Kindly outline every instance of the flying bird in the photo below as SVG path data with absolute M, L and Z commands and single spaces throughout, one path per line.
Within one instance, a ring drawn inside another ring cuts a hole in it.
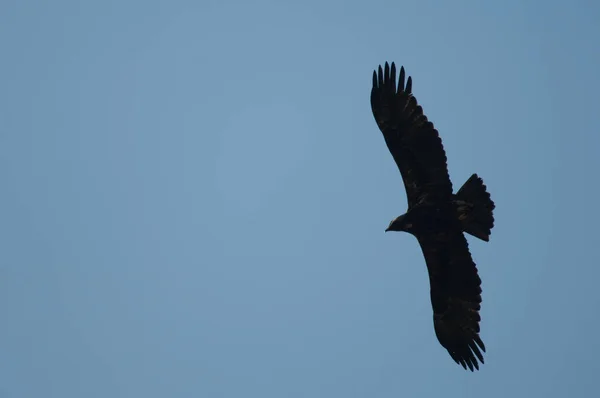
M 371 94 L 371 106 L 374 117 L 402 177 L 406 191 L 408 206 L 406 213 L 392 220 L 385 231 L 404 231 L 416 237 L 423 253 L 429 276 L 434 328 L 438 341 L 448 352 L 455 362 L 472 371 L 479 368 L 478 359 L 483 365 L 485 346 L 480 336 L 481 280 L 471 255 L 464 232 L 487 242 L 494 224 L 493 210 L 495 206 L 482 179 L 474 173 L 455 194 L 449 177 L 446 154 L 437 130 L 424 114 L 423 110 L 412 93 L 412 80 L 410 76 L 405 83 L 405 69 L 401 67 L 397 85 L 395 64 L 386 63 L 383 71 L 381 66 L 374 72 Z

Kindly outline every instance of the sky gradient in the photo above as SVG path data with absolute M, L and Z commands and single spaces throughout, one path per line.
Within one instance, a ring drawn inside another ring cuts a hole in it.
M 254 1 L 7 1 L 0 4 L 0 183 L 0 398 L 117 398 L 200 397 L 204 398 L 499 397 L 589 397 L 597 392 L 600 266 L 598 153 L 600 3 L 589 1 L 412 1 Z M 471 373 L 456 365 L 434 336 L 426 266 L 416 239 L 405 233 L 383 233 L 390 220 L 407 210 L 401 177 L 374 122 L 369 103 L 372 71 L 387 60 L 404 66 L 413 79 L 413 92 L 442 137 L 455 190 L 474 172 L 482 176 L 496 204 L 496 224 L 489 243 L 467 238 L 483 283 L 482 334 L 487 350 L 480 372 Z

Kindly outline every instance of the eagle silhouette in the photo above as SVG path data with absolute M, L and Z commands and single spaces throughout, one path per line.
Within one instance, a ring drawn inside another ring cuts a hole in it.
M 488 242 L 494 223 L 493 211 L 495 206 L 482 180 L 477 174 L 473 174 L 455 194 L 448 174 L 446 154 L 437 130 L 424 114 L 412 92 L 412 80 L 409 76 L 405 85 L 405 69 L 401 67 L 397 86 L 395 65 L 386 63 L 383 71 L 381 65 L 373 74 L 373 83 L 371 93 L 371 106 L 374 117 L 390 152 L 400 171 L 406 191 L 408 206 L 406 213 L 392 220 L 385 231 L 404 231 L 416 237 L 422 250 L 428 271 L 434 328 L 437 338 L 455 362 L 472 371 L 479 368 L 478 359 L 483 365 L 485 346 L 480 336 L 481 281 L 463 232 Z

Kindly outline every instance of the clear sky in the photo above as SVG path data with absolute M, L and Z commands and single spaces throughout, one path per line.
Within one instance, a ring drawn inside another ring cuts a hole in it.
M 0 398 L 309 397 L 591 397 L 597 392 L 599 310 L 598 151 L 600 3 L 592 1 L 257 1 L 3 1 L 0 8 Z M 496 224 L 489 244 L 468 237 L 483 282 L 482 337 L 488 350 L 481 371 L 472 373 L 455 364 L 434 336 L 427 272 L 417 240 L 405 233 L 383 233 L 390 220 L 406 211 L 406 198 L 400 175 L 375 124 L 369 104 L 372 70 L 389 60 L 406 67 L 417 98 L 443 137 L 455 190 L 475 171 L 483 177 L 496 204 Z

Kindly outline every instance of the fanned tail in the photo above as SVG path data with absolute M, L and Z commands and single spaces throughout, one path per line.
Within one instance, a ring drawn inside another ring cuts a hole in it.
M 477 174 L 473 174 L 464 184 L 460 189 L 455 196 L 455 202 L 457 206 L 458 217 L 462 224 L 465 232 L 471 235 L 487 242 L 489 240 L 494 224 L 493 210 L 495 209 L 495 205 L 490 196 L 483 181 Z

